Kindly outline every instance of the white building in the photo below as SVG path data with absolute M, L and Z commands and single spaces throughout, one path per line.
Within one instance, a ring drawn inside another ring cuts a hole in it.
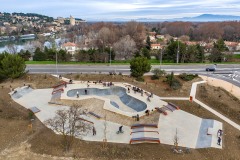
M 75 53 L 78 49 L 76 44 L 74 43 L 69 42 L 65 43 L 60 47 L 65 50 L 72 55 L 76 54 Z
M 159 44 L 151 44 L 151 50 L 157 50 L 161 49 L 161 45 Z

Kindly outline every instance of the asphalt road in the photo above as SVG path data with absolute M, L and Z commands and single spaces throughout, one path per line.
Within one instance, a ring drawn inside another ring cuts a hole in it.
M 130 66 L 128 65 L 110 65 L 112 66 L 106 65 L 56 65 L 48 65 L 42 64 L 44 65 L 27 65 L 26 69 L 30 73 L 34 73 L 39 74 L 37 73 L 60 74 L 81 73 L 90 73 L 88 74 L 97 73 L 107 74 L 110 72 L 116 72 L 117 74 L 120 72 L 125 75 L 129 75 L 130 73 Z M 225 64 L 217 65 L 217 68 L 215 72 L 207 72 L 206 73 L 205 68 L 211 66 L 209 65 L 202 64 L 198 65 L 161 65 L 163 66 L 158 65 L 154 65 L 153 64 L 152 69 L 156 68 L 160 68 L 165 70 L 168 73 L 172 72 L 177 73 L 189 73 L 200 74 L 225 80 L 234 84 L 240 87 L 240 64 Z M 148 75 L 152 74 L 153 73 L 149 72 Z

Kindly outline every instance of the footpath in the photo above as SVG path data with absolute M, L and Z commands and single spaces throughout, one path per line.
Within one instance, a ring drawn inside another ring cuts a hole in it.
M 235 128 L 239 130 L 240 130 L 240 125 L 239 125 L 223 115 L 218 112 L 202 102 L 197 99 L 196 98 L 197 85 L 203 83 L 207 83 L 210 85 L 218 87 L 221 87 L 229 92 L 239 99 L 240 99 L 240 88 L 236 86 L 231 84 L 231 83 L 221 80 L 213 78 L 203 76 L 199 76 L 205 81 L 196 82 L 192 84 L 192 87 L 190 92 L 190 96 L 188 97 L 161 97 L 162 100 L 190 100 L 190 98 L 195 102 L 212 113 L 220 118 L 231 125 Z M 206 79 L 207 81 L 204 80 Z

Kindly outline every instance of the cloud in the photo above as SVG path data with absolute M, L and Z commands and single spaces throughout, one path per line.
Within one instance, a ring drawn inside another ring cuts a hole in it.
M 181 0 L 118 0 L 76 0 L 43 0 L 39 1 L 35 0 L 0 0 L 0 11 L 11 12 L 38 13 L 56 17 L 59 16 L 66 17 L 70 15 L 81 18 L 88 19 L 105 19 L 124 18 L 128 19 L 139 18 L 159 18 L 163 17 L 168 18 L 178 18 L 183 17 L 194 16 L 205 13 L 214 14 L 232 14 L 240 16 L 240 12 L 238 11 L 240 7 L 240 0 L 203 0 L 199 1 Z

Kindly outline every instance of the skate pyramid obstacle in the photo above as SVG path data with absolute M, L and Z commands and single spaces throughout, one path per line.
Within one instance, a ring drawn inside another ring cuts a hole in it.
M 161 107 L 155 107 L 156 110 L 160 113 L 164 114 L 165 116 L 169 114 L 166 112 L 167 110 L 172 112 L 176 110 L 179 110 L 181 108 L 176 105 L 170 102 L 168 104 L 163 106 L 164 107 L 159 108 Z
M 160 143 L 159 137 L 158 126 L 155 124 L 135 124 L 131 126 L 132 131 L 131 134 L 132 138 L 130 140 L 130 144 L 147 143 Z

